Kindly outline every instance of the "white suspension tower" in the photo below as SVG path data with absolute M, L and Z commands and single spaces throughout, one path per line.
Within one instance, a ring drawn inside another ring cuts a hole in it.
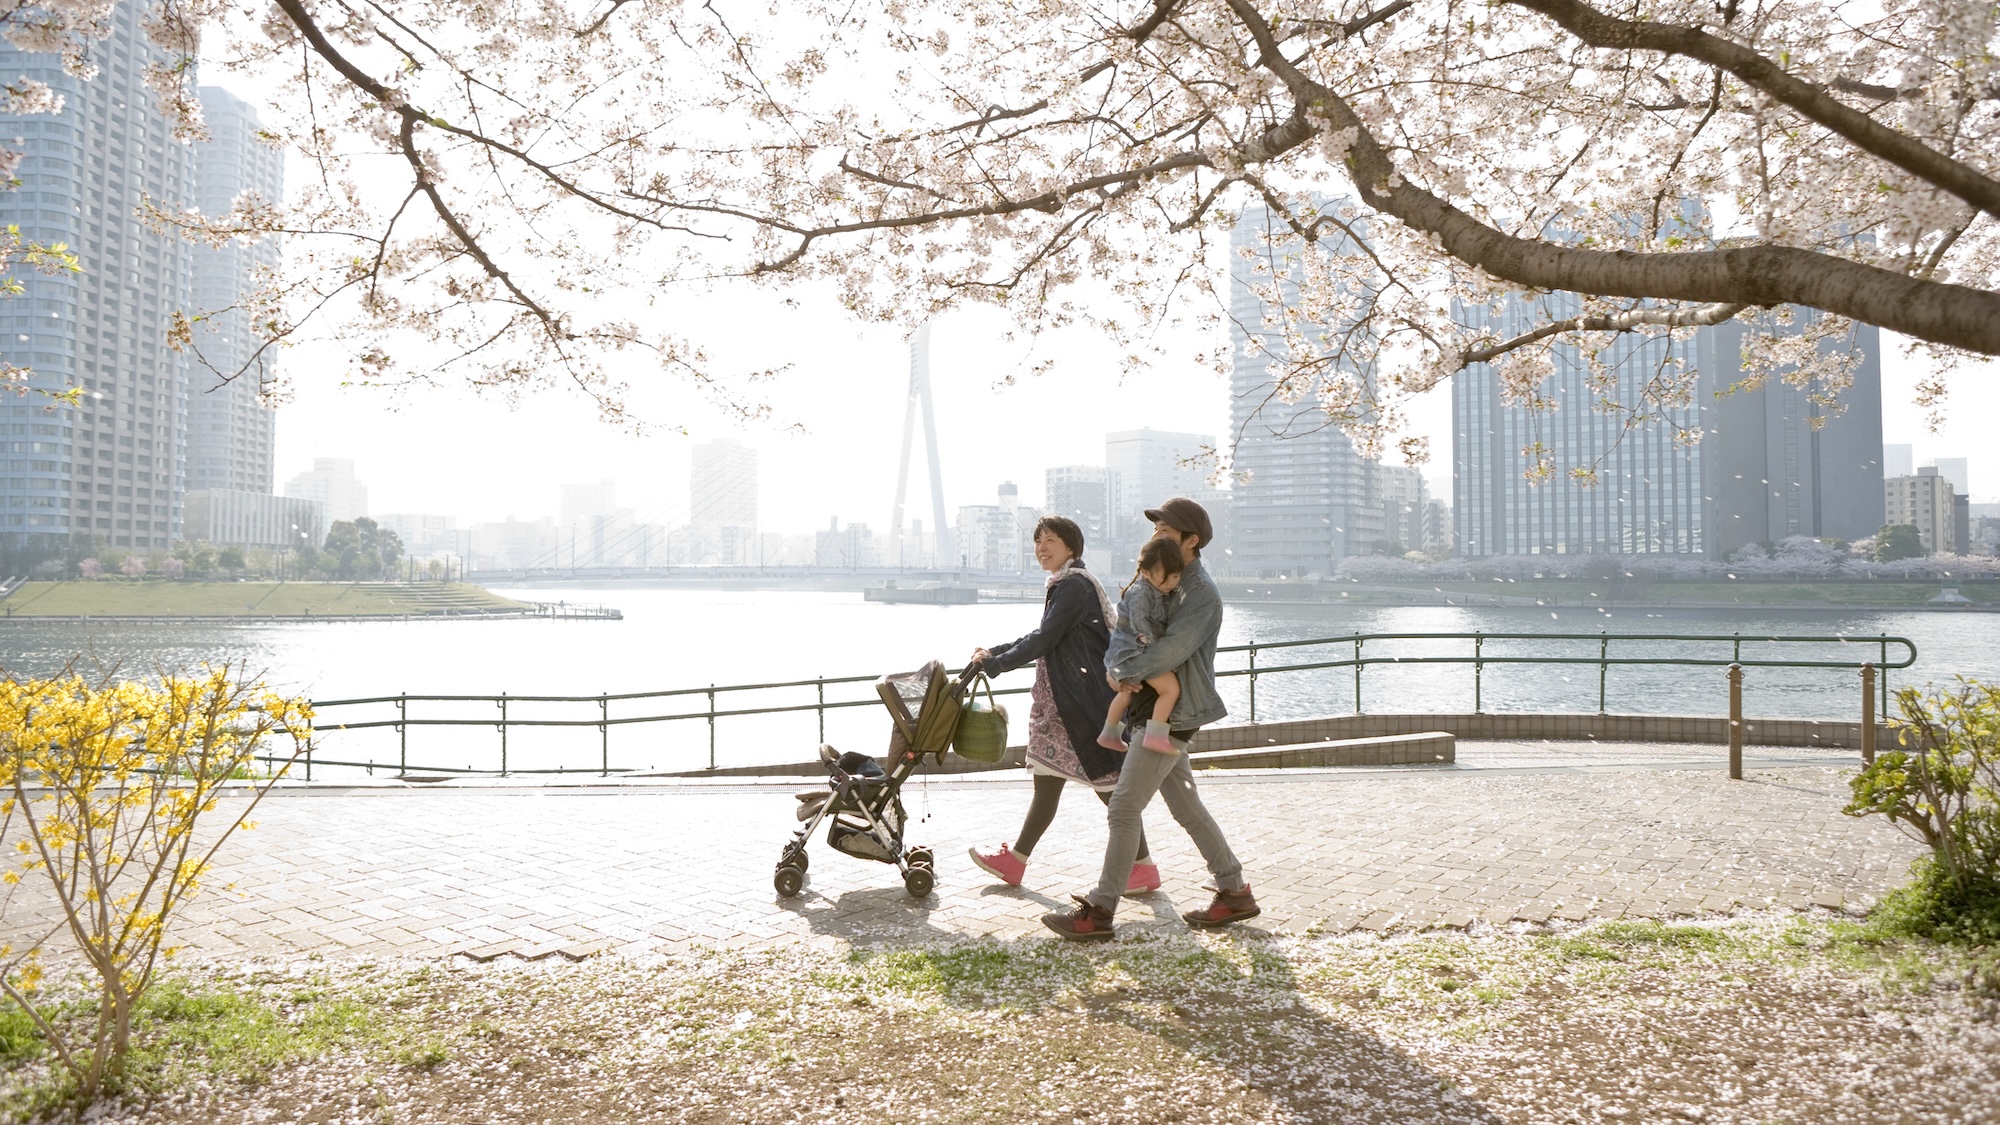
M 910 377 L 890 538 L 895 566 L 901 566 L 905 505 L 916 417 L 921 405 L 927 451 L 933 515 L 934 566 L 943 567 L 949 550 L 945 540 L 947 529 L 942 489 L 940 461 L 929 367 L 929 327 L 927 323 L 918 329 L 910 345 Z

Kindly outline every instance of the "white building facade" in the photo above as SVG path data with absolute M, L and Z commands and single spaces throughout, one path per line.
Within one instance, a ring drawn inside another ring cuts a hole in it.
M 317 500 L 276 496 L 268 493 L 225 489 L 207 489 L 189 493 L 186 498 L 184 529 L 186 539 L 204 541 L 217 546 L 257 547 L 283 551 L 307 547 L 316 549 L 323 543 L 328 525 L 324 504 Z
M 1915 526 L 1925 552 L 1934 554 L 1952 551 L 1957 543 L 1955 520 L 1955 495 L 1950 480 L 1942 475 L 1936 466 L 1923 466 L 1913 475 L 1888 479 L 1884 483 L 1885 524 L 1893 525 L 1906 524 Z
M 368 513 L 367 489 L 355 475 L 355 461 L 339 458 L 315 458 L 313 469 L 295 476 L 286 485 L 285 496 L 319 501 L 325 508 L 329 522 L 351 521 Z

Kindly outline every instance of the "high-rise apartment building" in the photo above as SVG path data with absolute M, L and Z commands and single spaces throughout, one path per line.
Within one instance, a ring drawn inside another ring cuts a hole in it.
M 1914 446 L 1906 443 L 1897 443 L 1883 445 L 1883 478 L 1901 477 L 1915 475 Z
M 758 518 L 758 460 L 756 450 L 734 440 L 718 439 L 693 447 L 690 483 L 691 562 L 746 566 L 755 562 Z
M 1032 537 L 1034 527 L 1042 513 L 1019 502 L 1018 487 L 1011 482 L 1004 482 L 997 488 L 997 504 L 963 506 L 958 509 L 955 536 L 957 557 L 952 564 L 969 570 L 993 573 L 1024 574 L 1035 568 Z
M 1852 386 L 1841 397 L 1843 408 L 1837 414 L 1812 401 L 1805 390 L 1773 377 L 1756 391 L 1728 390 L 1741 376 L 1743 343 L 1749 333 L 1792 334 L 1817 320 L 1821 313 L 1796 309 L 1789 320 L 1767 314 L 1752 322 L 1732 321 L 1696 333 L 1703 439 L 1695 449 L 1703 466 L 1702 491 L 1709 509 L 1704 550 L 1721 558 L 1747 545 L 1801 536 L 1849 540 L 1873 535 L 1883 522 L 1883 458 L 1881 399 L 1880 332 L 1874 326 L 1858 325 L 1850 339 L 1836 346 L 1861 351 Z
M 1046 473 L 1046 514 L 1066 517 L 1077 523 L 1085 539 L 1085 565 L 1103 572 L 1113 558 L 1113 538 L 1111 532 L 1119 490 L 1119 475 L 1111 469 L 1095 466 L 1065 466 L 1048 469 Z
M 46 409 L 43 396 L 10 397 L 0 411 L 6 439 L 0 488 L 0 550 L 21 556 L 58 556 L 96 541 L 126 549 L 165 548 L 181 531 L 188 361 L 166 344 L 170 316 L 188 303 L 191 246 L 150 233 L 136 213 L 145 197 L 168 206 L 184 205 L 192 197 L 194 150 L 176 141 L 143 81 L 148 64 L 172 62 L 142 34 L 147 7 L 121 3 L 105 17 L 111 33 L 91 50 L 99 71 L 89 82 L 65 73 L 55 54 L 24 52 L 0 42 L 0 73 L 45 81 L 64 101 L 54 115 L 0 116 L 0 128 L 25 151 L 18 189 L 0 193 L 0 225 L 17 224 L 25 241 L 66 243 L 82 262 L 82 272 L 45 275 L 26 269 L 14 272 L 25 292 L 0 302 L 1 360 L 35 369 L 30 387 L 48 391 L 80 386 L 87 392 L 80 408 Z
M 1954 506 L 1953 533 L 1949 548 L 1953 553 L 1964 555 L 1972 554 L 1973 530 L 1970 509 L 1969 458 L 1936 458 L 1934 462 L 1939 476 L 1943 477 L 1952 485 Z
M 1247 209 L 1232 232 L 1230 289 L 1232 358 L 1230 424 L 1237 437 L 1232 464 L 1236 480 L 1226 497 L 1229 528 L 1226 569 L 1242 576 L 1300 576 L 1332 573 L 1340 558 L 1369 552 L 1385 534 L 1376 465 L 1363 459 L 1337 423 L 1310 398 L 1289 404 L 1273 394 L 1288 354 L 1283 334 L 1266 323 L 1268 311 L 1256 289 L 1276 285 L 1279 300 L 1293 300 L 1301 245 L 1280 220 L 1261 207 Z M 1374 372 L 1345 368 L 1371 386 Z M 1221 560 L 1204 551 L 1218 570 Z M 1261 346 L 1251 347 L 1253 333 Z
M 865 523 L 852 523 L 842 528 L 838 518 L 833 517 L 827 530 L 815 533 L 813 563 L 817 567 L 854 569 L 879 567 L 884 564 L 883 552 L 884 544 Z
M 615 481 L 604 480 L 596 483 L 566 484 L 561 487 L 560 506 L 560 531 L 563 562 L 573 567 L 598 567 L 631 565 L 641 554 L 650 560 L 653 554 L 650 535 L 634 523 L 633 510 L 618 507 Z
M 1397 553 L 1426 550 L 1425 522 L 1430 501 L 1426 484 L 1420 471 L 1412 466 L 1383 465 L 1378 468 L 1384 524 L 1384 542 Z
M 1114 522 L 1146 523 L 1146 509 L 1175 496 L 1191 496 L 1208 486 L 1208 475 L 1199 457 L 1217 447 L 1215 434 L 1187 434 L 1151 428 L 1104 433 L 1104 466 L 1117 482 L 1111 509 Z M 1135 547 L 1153 532 L 1148 527 L 1145 534 L 1127 544 Z M 1129 530 L 1115 529 L 1130 539 Z
M 1969 496 L 1969 459 L 1964 457 L 1942 458 L 1932 460 L 1938 474 L 1950 482 L 1956 495 Z
M 197 247 L 191 251 L 194 305 L 209 317 L 193 336 L 189 368 L 187 490 L 225 489 L 268 494 L 274 489 L 273 452 L 276 414 L 259 396 L 275 380 L 275 349 L 262 349 L 248 322 L 245 300 L 279 262 L 275 237 L 252 243 L 232 242 L 221 248 Z M 195 147 L 195 200 L 204 215 L 225 214 L 245 193 L 273 202 L 283 199 L 282 153 L 256 139 L 260 126 L 254 107 L 220 88 L 205 86 L 199 92 L 212 140 Z
M 329 458 L 316 458 L 312 470 L 294 476 L 286 485 L 285 496 L 316 500 L 323 504 L 328 522 L 351 521 L 368 513 L 367 489 L 355 476 L 355 462 L 349 459 Z
M 1554 372 L 1542 388 L 1556 409 L 1532 412 L 1503 401 L 1499 375 L 1490 365 L 1473 365 L 1453 382 L 1454 437 L 1454 514 L 1458 553 L 1470 556 L 1542 554 L 1728 554 L 1746 545 L 1799 535 L 1849 539 L 1870 535 L 1880 523 L 1881 442 L 1879 332 L 1863 325 L 1847 345 L 1864 352 L 1841 414 L 1828 414 L 1802 390 L 1775 378 L 1758 390 L 1729 390 L 1741 377 L 1744 333 L 1798 331 L 1769 318 L 1754 326 L 1736 322 L 1699 330 L 1685 342 L 1638 336 L 1614 340 L 1596 356 L 1613 380 L 1608 391 L 1592 383 L 1591 361 L 1570 343 L 1554 348 Z M 1509 297 L 1497 309 L 1461 307 L 1462 321 L 1506 339 L 1578 311 L 1574 294 Z M 1687 404 L 1643 406 L 1652 415 L 1631 426 L 1625 412 L 1597 409 L 1605 398 L 1637 408 L 1659 372 L 1677 366 L 1697 372 L 1699 390 Z M 1540 483 L 1528 479 L 1526 450 L 1540 446 L 1557 471 Z M 1698 443 L 1680 444 L 1676 432 L 1698 430 L 1705 436 Z M 1571 468 L 1594 469 L 1594 483 L 1571 478 Z M 1801 325 L 1818 314 L 1798 313 Z
M 1455 531 L 1450 506 L 1440 499 L 1432 498 L 1425 503 L 1423 521 L 1423 535 L 1420 550 L 1434 558 L 1442 558 L 1454 553 L 1455 547 L 1454 535 Z
M 1914 475 L 1889 479 L 1883 482 L 1884 524 L 1915 526 L 1925 552 L 1935 554 L 1958 550 L 1955 495 L 1950 482 L 1935 466 L 1922 466 Z
M 395 533 L 409 556 L 418 559 L 456 555 L 463 546 L 456 519 L 447 515 L 408 513 L 392 513 L 374 516 L 379 527 Z

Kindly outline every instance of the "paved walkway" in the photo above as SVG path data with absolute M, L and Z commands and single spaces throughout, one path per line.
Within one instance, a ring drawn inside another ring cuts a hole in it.
M 642 952 L 705 945 L 752 948 L 802 943 L 869 944 L 977 935 L 1007 938 L 1043 934 L 1037 917 L 1093 883 L 1105 835 L 1102 806 L 1075 788 L 1018 889 L 996 885 L 964 859 L 966 847 L 1011 839 L 1028 799 L 1026 780 L 1018 774 L 914 782 L 906 792 L 911 838 L 939 854 L 938 887 L 922 901 L 908 897 L 894 868 L 840 856 L 815 839 L 805 894 L 777 900 L 769 874 L 791 831 L 797 781 L 559 788 L 412 788 L 274 793 L 258 813 L 259 828 L 232 841 L 207 892 L 190 904 L 175 938 L 187 950 L 213 954 L 580 956 L 599 950 Z M 1917 847 L 1880 820 L 1843 817 L 1848 757 L 1781 750 L 1754 752 L 1746 781 L 1727 780 L 1718 748 L 1463 744 L 1459 769 L 1256 771 L 1204 774 L 1201 792 L 1237 848 L 1265 912 L 1253 925 L 1280 932 L 1709 913 L 1747 908 L 1863 906 L 1902 879 Z M 1146 819 L 1166 881 L 1163 892 L 1126 901 L 1120 928 L 1180 928 L 1176 912 L 1206 903 L 1206 874 L 1193 848 L 1156 801 Z M 0 918 L 0 940 L 18 940 L 49 914 L 26 882 Z

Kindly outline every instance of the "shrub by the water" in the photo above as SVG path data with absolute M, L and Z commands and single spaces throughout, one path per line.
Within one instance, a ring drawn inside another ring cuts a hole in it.
M 2000 689 L 1962 678 L 1955 689 L 1929 690 L 1907 688 L 1896 693 L 1900 716 L 1895 725 L 1899 749 L 1882 754 L 1851 781 L 1853 798 L 1843 811 L 1853 816 L 1884 815 L 1931 850 L 1913 866 L 1913 882 L 1886 897 L 1877 912 L 1879 924 L 1915 936 L 1977 945 L 2000 943 Z

